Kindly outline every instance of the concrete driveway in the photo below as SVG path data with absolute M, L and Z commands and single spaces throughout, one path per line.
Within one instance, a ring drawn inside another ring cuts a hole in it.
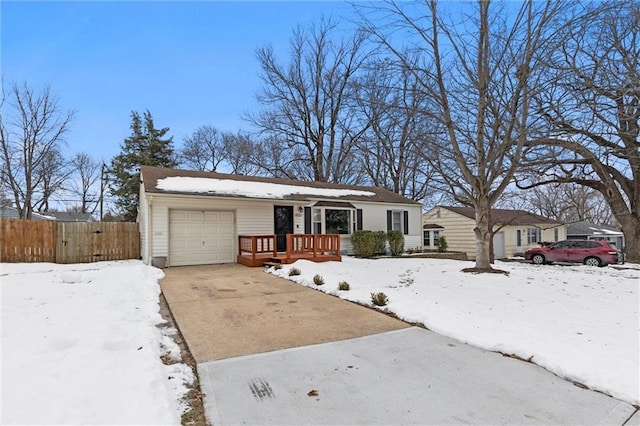
M 260 268 L 226 265 L 219 266 L 168 268 L 160 284 L 177 322 L 196 360 L 208 419 L 216 426 L 231 424 L 333 424 L 585 424 L 639 425 L 640 417 L 633 406 L 600 393 L 582 389 L 534 365 L 482 350 L 407 324 L 385 315 L 267 274 Z
M 166 268 L 165 277 L 160 283 L 164 295 L 192 354 L 198 363 L 232 357 L 352 338 L 405 328 L 409 325 L 399 320 L 299 285 L 264 272 L 263 268 L 250 268 L 240 265 L 227 265 Z

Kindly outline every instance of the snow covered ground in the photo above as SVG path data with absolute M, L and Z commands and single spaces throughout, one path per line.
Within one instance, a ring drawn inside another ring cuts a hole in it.
M 501 274 L 473 274 L 460 272 L 463 268 L 473 266 L 472 262 L 450 260 L 406 258 L 369 260 L 344 257 L 342 262 L 314 263 L 300 260 L 277 271 L 270 267 L 269 272 L 346 299 L 371 305 L 371 293 L 384 292 L 389 298 L 388 309 L 407 321 L 422 323 L 433 331 L 485 349 L 515 355 L 533 362 L 559 375 L 633 404 L 640 404 L 640 291 L 640 265 L 622 265 L 626 269 L 602 268 L 582 266 L 538 265 L 497 262 L 496 267 L 509 272 L 508 276 Z M 325 284 L 317 287 L 312 280 L 317 273 L 324 278 Z M 338 291 L 340 281 L 349 282 L 350 291 Z M 288 272 L 293 267 L 300 268 L 302 275 L 289 277 Z
M 178 424 L 184 408 L 180 400 L 187 390 L 185 384 L 193 382 L 193 373 L 187 365 L 179 362 L 172 365 L 164 365 L 160 358 L 163 354 L 179 361 L 180 349 L 169 336 L 176 330 L 156 327 L 164 322 L 159 312 L 158 298 L 160 289 L 157 281 L 163 276 L 161 270 L 145 266 L 139 260 L 69 265 L 43 263 L 27 264 L 0 264 L 2 323 L 1 346 L 2 384 L 0 421 L 4 424 Z

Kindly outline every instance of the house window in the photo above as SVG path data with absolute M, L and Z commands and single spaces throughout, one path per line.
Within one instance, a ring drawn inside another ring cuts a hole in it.
M 350 234 L 351 210 L 343 210 L 325 209 L 325 230 L 327 234 Z
M 435 230 L 431 231 L 426 229 L 423 233 L 423 245 L 426 247 L 437 246 L 439 241 L 441 231 L 439 230 Z
M 402 233 L 402 211 L 393 211 L 392 214 L 392 230 L 401 231 Z
M 313 232 L 315 234 L 321 234 L 322 232 L 322 210 L 318 208 L 314 208 L 313 211 L 313 216 L 312 220 Z
M 529 244 L 533 244 L 538 242 L 541 240 L 540 235 L 540 229 L 538 228 L 528 228 L 527 231 L 527 243 Z
M 351 209 L 343 209 L 319 207 L 312 209 L 305 229 L 307 229 L 314 234 L 351 234 L 356 228 L 356 211 Z

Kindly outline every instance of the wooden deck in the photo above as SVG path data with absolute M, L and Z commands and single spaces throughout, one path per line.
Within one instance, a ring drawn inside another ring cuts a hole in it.
M 300 260 L 310 260 L 315 262 L 336 261 L 341 261 L 340 248 L 340 237 L 336 234 L 286 234 L 287 252 L 278 252 L 276 246 L 276 235 L 238 235 L 238 250 L 237 262 L 244 265 L 254 267 L 272 263 L 288 264 Z

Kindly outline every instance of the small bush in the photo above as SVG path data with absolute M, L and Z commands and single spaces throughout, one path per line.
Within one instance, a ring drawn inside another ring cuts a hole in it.
M 387 232 L 383 231 L 376 231 L 375 233 L 374 231 L 375 241 L 375 254 L 380 255 L 384 255 L 386 252 L 386 244 L 388 239 L 387 236 Z
M 371 293 L 371 301 L 373 305 L 378 306 L 384 306 L 388 304 L 389 300 L 389 299 L 383 292 L 380 292 L 376 293 Z
M 280 263 L 273 265 L 274 270 L 278 270 L 282 269 L 282 264 L 278 264 Z
M 338 286 L 338 289 L 342 291 L 346 291 L 350 290 L 350 286 L 348 282 L 344 281 L 341 281 Z
M 371 257 L 375 254 L 376 242 L 375 237 L 373 232 L 368 230 L 360 230 L 352 233 L 352 238 L 353 250 L 356 257 L 361 257 L 366 258 Z
M 448 245 L 445 236 L 440 236 L 438 240 L 437 245 L 438 252 L 443 253 L 447 251 L 448 247 Z
M 288 276 L 292 276 L 301 275 L 301 270 L 297 268 L 294 267 L 290 269 L 288 273 Z
M 401 231 L 394 230 L 390 230 L 392 231 L 388 231 L 387 236 L 389 244 L 390 251 L 392 256 L 399 256 L 403 253 L 404 249 L 404 236 Z
M 320 286 L 324 284 L 325 282 L 323 278 L 323 277 L 318 274 L 317 274 L 313 277 L 313 281 L 315 285 Z

